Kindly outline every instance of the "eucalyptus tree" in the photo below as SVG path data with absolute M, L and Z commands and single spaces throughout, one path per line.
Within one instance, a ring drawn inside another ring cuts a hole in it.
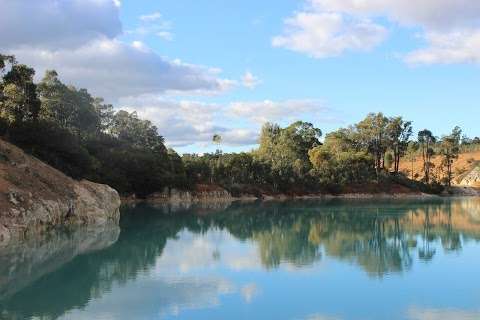
M 115 137 L 139 149 L 146 149 L 158 153 L 166 154 L 167 150 L 164 144 L 164 138 L 160 135 L 159 135 L 157 127 L 152 124 L 149 120 L 143 120 L 139 118 L 137 113 L 135 112 L 130 113 L 121 109 L 114 115 L 110 129 L 110 133 Z
M 462 130 L 458 126 L 453 129 L 451 134 L 443 137 L 440 143 L 440 151 L 439 151 L 442 156 L 442 165 L 447 170 L 445 179 L 446 185 L 450 187 L 452 180 L 453 176 L 452 169 L 454 161 L 459 157 L 460 150 L 461 136 Z
M 384 169 L 385 158 L 385 154 L 388 148 L 389 140 L 388 141 L 389 136 L 388 132 L 389 120 L 383 113 L 370 113 L 367 117 L 356 125 L 357 138 L 364 147 L 372 155 L 377 176 L 378 178 L 380 171 Z
M 101 129 L 102 118 L 105 114 L 102 106 L 98 104 L 101 99 L 94 99 L 86 89 L 77 89 L 74 87 L 63 84 L 59 78 L 58 73 L 54 70 L 47 70 L 44 76 L 38 85 L 38 92 L 42 105 L 40 114 L 42 118 L 53 122 L 62 127 L 70 130 L 78 134 L 89 132 L 94 132 Z
M 393 153 L 393 160 L 394 172 L 397 173 L 399 172 L 400 162 L 401 157 L 403 157 L 407 151 L 409 140 L 413 132 L 412 122 L 408 121 L 404 121 L 402 117 L 389 118 L 389 122 L 387 128 L 389 143 L 389 147 Z
M 432 164 L 431 160 L 435 153 L 433 147 L 437 140 L 430 130 L 424 129 L 418 133 L 418 141 L 422 155 L 423 163 L 424 179 L 426 183 L 430 183 L 430 176 Z
M 260 135 L 259 144 L 259 148 L 254 153 L 256 158 L 269 164 L 271 168 L 272 178 L 275 191 L 282 185 L 297 183 L 302 183 L 307 176 L 312 167 L 308 155 L 309 150 L 320 145 L 321 130 L 315 127 L 312 123 L 297 121 L 285 128 L 282 128 L 276 124 L 266 123 L 263 127 Z
M 11 65 L 10 70 L 4 74 L 1 87 L 2 93 L 0 94 L 1 98 L 0 102 L 0 116 L 5 119 L 10 123 L 18 123 L 26 121 L 37 121 L 40 110 L 41 103 L 37 95 L 36 88 L 37 88 L 33 80 L 35 74 L 35 70 L 23 64 L 17 64 L 15 63 Z M 0 69 L 3 71 L 5 67 L 5 61 L 15 61 L 2 55 L 0 66 Z
M 410 141 L 408 144 L 406 152 L 407 159 L 410 161 L 411 167 L 411 179 L 414 180 L 415 178 L 415 174 L 414 165 L 417 158 L 418 153 L 419 149 L 419 143 L 415 141 Z
M 11 55 L 8 55 L 0 54 L 0 74 L 3 74 L 8 65 L 12 66 L 16 64 L 17 64 L 17 62 L 15 56 Z

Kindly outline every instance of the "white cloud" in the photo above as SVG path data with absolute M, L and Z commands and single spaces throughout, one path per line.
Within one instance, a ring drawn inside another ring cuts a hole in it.
M 479 62 L 478 48 L 480 47 L 478 37 L 480 30 L 480 1 L 466 0 L 419 0 L 415 1 L 395 0 L 307 0 L 304 8 L 285 21 L 286 29 L 283 35 L 275 37 L 272 42 L 274 46 L 283 47 L 319 58 L 337 56 L 349 50 L 366 50 L 375 47 L 386 38 L 388 25 L 399 24 L 405 27 L 419 28 L 426 41 L 426 47 L 407 54 L 405 61 L 418 64 Z
M 140 16 L 140 20 L 145 21 L 154 21 L 161 20 L 162 18 L 162 14 L 159 12 L 154 12 L 154 13 L 143 15 Z
M 284 47 L 294 51 L 305 53 L 315 58 L 321 58 L 337 56 L 348 50 L 363 51 L 371 49 L 383 41 L 387 33 L 386 29 L 382 26 L 374 23 L 367 19 L 357 19 L 353 20 L 347 19 L 341 14 L 337 13 L 309 12 L 300 12 L 285 21 L 286 27 L 284 35 L 273 38 L 272 43 L 274 47 Z
M 48 49 L 63 47 L 73 48 L 84 45 L 92 40 L 104 37 L 112 39 L 121 34 L 122 26 L 119 17 L 118 2 L 111 0 L 73 0 L 69 1 L 49 0 L 36 1 L 26 0 L 0 0 L 0 37 L 1 41 L 0 48 L 4 50 L 21 46 Z
M 265 101 L 247 102 L 236 102 L 231 104 L 228 112 L 235 116 L 247 119 L 261 125 L 266 122 L 290 122 L 302 119 L 307 119 L 310 121 L 328 121 L 333 120 L 330 109 L 324 106 L 320 101 L 314 100 L 289 100 L 274 102 L 276 101 L 266 100 Z
M 162 276 L 178 275 L 178 271 L 183 274 L 194 273 L 200 268 L 213 270 L 217 268 L 225 268 L 235 271 L 257 271 L 262 269 L 261 260 L 258 253 L 258 249 L 250 243 L 239 243 L 235 237 L 228 233 L 218 230 L 213 231 L 211 229 L 207 234 L 201 235 L 193 234 L 187 231 L 183 231 L 179 234 L 177 239 L 168 241 L 161 257 L 157 261 L 154 269 L 155 275 Z M 246 287 L 253 295 L 251 284 Z
M 172 92 L 179 92 L 193 94 L 218 93 L 228 89 L 232 83 L 228 80 L 219 78 L 218 70 L 184 63 L 178 60 L 169 60 L 158 55 L 141 42 L 137 41 L 130 45 L 117 40 L 104 39 L 91 42 L 86 45 L 76 49 L 43 50 L 30 48 L 23 48 L 9 51 L 17 56 L 18 61 L 35 66 L 38 76 L 42 76 L 46 69 L 54 69 L 58 71 L 62 80 L 80 87 L 87 88 L 96 95 L 103 96 L 112 102 L 121 97 L 148 94 L 164 94 Z
M 42 76 L 46 69 L 54 69 L 58 71 L 62 80 L 67 83 L 86 88 L 96 95 L 102 96 L 112 103 L 121 97 L 149 94 L 173 94 L 194 95 L 215 94 L 223 92 L 234 85 L 233 81 L 221 77 L 218 69 L 185 63 L 177 59 L 172 60 L 161 56 L 137 39 L 130 44 L 121 41 L 117 38 L 122 32 L 119 14 L 120 1 L 110 0 L 47 0 L 41 1 L 19 0 L 0 0 L 0 52 L 16 55 L 18 61 L 33 66 L 37 71 L 37 79 Z M 142 16 L 143 20 L 158 27 L 155 31 L 157 36 L 171 40 L 170 25 L 159 13 Z M 147 24 L 146 28 L 153 27 Z
M 473 0 L 419 0 L 415 1 L 393 0 L 310 0 L 311 5 L 317 10 L 323 10 L 333 12 L 340 12 L 357 16 L 385 16 L 391 20 L 406 25 L 410 25 L 419 26 L 431 29 L 449 29 L 454 27 L 477 26 L 480 24 L 478 17 L 480 13 L 480 2 Z
M 478 30 L 467 30 L 448 33 L 433 32 L 425 34 L 425 37 L 428 47 L 416 50 L 410 53 L 405 57 L 405 61 L 410 64 L 441 64 L 464 63 L 480 63 L 480 29 Z
M 139 16 L 140 23 L 135 29 L 127 31 L 127 34 L 131 34 L 143 37 L 151 35 L 156 36 L 165 40 L 169 41 L 173 41 L 173 34 L 171 30 L 172 28 L 172 23 L 164 18 L 160 12 L 156 12 L 149 14 Z
M 140 96 L 142 97 L 125 98 L 120 100 L 120 107 L 131 112 L 136 111 L 143 118 L 149 119 L 158 127 L 160 134 L 164 136 L 168 145 L 174 147 L 178 147 L 197 144 L 202 146 L 210 144 L 214 134 L 221 134 L 223 139 L 223 144 L 234 146 L 256 144 L 258 131 L 251 128 L 239 128 L 225 122 L 226 113 L 226 109 L 223 105 L 203 103 L 196 101 L 179 101 L 167 100 L 160 96 Z M 223 125 L 218 125 L 215 123 L 223 123 Z
M 204 146 L 211 144 L 213 134 L 221 134 L 224 145 L 235 146 L 251 146 L 257 143 L 260 126 L 267 121 L 279 123 L 285 125 L 301 119 L 313 122 L 338 122 L 331 110 L 320 102 L 315 100 L 290 100 L 274 102 L 269 100 L 256 102 L 237 102 L 224 105 L 185 100 L 179 101 L 169 100 L 162 96 L 150 95 L 140 96 L 120 99 L 119 107 L 130 112 L 137 111 L 140 117 L 150 119 L 158 128 L 160 134 L 164 136 L 168 145 L 174 147 L 180 147 L 192 145 Z
M 159 31 L 155 33 L 155 35 L 167 41 L 172 41 L 173 39 L 173 34 L 171 32 L 167 31 Z
M 480 312 L 478 311 L 451 310 L 443 309 L 426 309 L 413 307 L 409 309 L 407 313 L 408 319 L 415 320 L 448 320 L 452 319 L 459 320 L 467 320 L 480 319 Z
M 120 283 L 113 283 L 113 288 L 96 294 L 94 299 L 89 300 L 87 304 L 72 309 L 59 317 L 61 319 L 77 320 L 84 319 L 112 319 L 119 320 L 142 319 L 163 319 L 169 317 L 182 318 L 182 313 L 188 310 L 211 308 L 219 305 L 222 296 L 235 294 L 236 290 L 235 285 L 227 279 L 221 277 L 211 276 L 198 277 L 193 275 L 170 277 L 161 274 L 154 277 L 137 276 L 135 280 L 129 279 Z
M 256 88 L 261 82 L 259 78 L 255 76 L 249 71 L 247 71 L 244 75 L 242 79 L 242 82 L 243 86 L 247 88 L 252 90 Z

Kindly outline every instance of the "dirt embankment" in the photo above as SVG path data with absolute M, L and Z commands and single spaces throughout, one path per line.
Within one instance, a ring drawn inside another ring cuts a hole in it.
M 458 159 L 455 160 L 453 164 L 453 183 L 459 185 L 463 185 L 462 180 L 466 176 L 473 170 L 480 165 L 480 151 L 469 152 L 461 153 Z M 423 161 L 420 155 L 413 162 L 405 158 L 400 162 L 400 170 L 409 177 L 413 177 L 418 180 L 422 179 L 424 175 L 423 172 Z M 432 162 L 434 165 L 432 169 L 432 174 L 441 177 L 445 174 L 441 169 L 442 158 L 439 156 L 435 156 Z M 480 188 L 480 181 L 479 184 L 475 186 Z
M 120 199 L 118 193 L 110 187 L 86 181 L 75 181 L 62 173 L 31 156 L 26 154 L 20 149 L 0 139 L 0 247 L 13 239 L 20 238 L 27 233 L 47 229 L 54 226 L 65 224 L 103 224 L 109 221 L 118 222 L 119 216 Z

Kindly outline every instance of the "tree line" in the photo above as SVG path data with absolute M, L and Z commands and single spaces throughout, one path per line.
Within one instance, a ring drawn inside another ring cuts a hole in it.
M 275 192 L 304 191 L 337 191 L 347 185 L 409 180 L 400 171 L 400 162 L 423 157 L 423 177 L 410 177 L 421 178 L 425 185 L 450 185 L 453 177 L 452 166 L 464 146 L 480 144 L 480 138 L 469 139 L 463 136 L 460 128 L 456 127 L 450 135 L 438 138 L 429 130 L 421 130 L 414 140 L 412 123 L 400 117 L 387 117 L 381 113 L 371 114 L 357 124 L 327 134 L 322 141 L 322 131 L 311 123 L 298 121 L 284 128 L 274 123 L 266 123 L 261 129 L 258 148 L 250 152 L 226 154 L 220 151 L 204 155 L 188 154 L 181 156 L 172 149 L 168 149 L 157 127 L 148 120 L 140 119 L 136 113 L 122 110 L 116 111 L 112 105 L 82 89 L 62 83 L 57 72 L 49 69 L 38 83 L 34 82 L 35 69 L 17 62 L 14 56 L 0 55 L 0 133 L 3 137 L 56 168 L 77 179 L 86 179 L 110 185 L 124 195 L 135 194 L 141 197 L 166 188 L 192 189 L 197 183 L 212 183 L 221 185 L 234 192 L 244 192 L 254 186 Z M 432 159 L 436 154 L 442 156 L 444 173 L 441 177 L 432 176 Z M 211 140 L 220 147 L 223 138 L 217 133 Z

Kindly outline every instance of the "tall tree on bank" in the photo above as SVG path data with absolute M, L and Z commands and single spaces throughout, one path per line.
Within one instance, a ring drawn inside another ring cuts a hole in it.
M 108 132 L 120 140 L 129 144 L 138 149 L 145 149 L 163 156 L 167 154 L 167 150 L 164 144 L 164 138 L 158 134 L 158 129 L 148 120 L 143 120 L 139 118 L 136 112 L 130 113 L 126 111 L 120 110 L 114 116 L 111 122 L 111 125 Z
M 415 174 L 414 165 L 417 158 L 417 156 L 419 148 L 419 144 L 415 141 L 410 141 L 408 144 L 407 150 L 406 153 L 407 158 L 410 162 L 411 166 L 411 179 L 414 180 L 415 180 Z
M 382 114 L 384 113 L 371 113 L 363 120 L 356 125 L 358 140 L 361 141 L 364 146 L 372 156 L 374 160 L 374 164 L 378 180 L 379 173 L 384 169 L 385 158 L 385 154 L 388 148 L 388 131 L 389 119 Z
M 321 130 L 317 128 L 312 124 L 307 122 L 298 121 L 285 128 L 280 128 L 277 124 L 266 123 L 262 128 L 259 140 L 259 148 L 254 153 L 256 159 L 266 163 L 271 167 L 271 180 L 274 190 L 278 190 L 280 187 L 288 184 L 297 183 L 305 178 L 312 167 L 308 154 L 309 150 L 321 145 L 319 139 L 322 134 Z
M 447 136 L 443 137 L 440 143 L 440 153 L 443 157 L 442 162 L 442 166 L 446 167 L 447 173 L 446 171 L 445 182 L 448 187 L 451 187 L 452 177 L 453 177 L 452 170 L 453 164 L 456 159 L 458 159 L 460 148 L 462 130 L 458 126 L 453 129 L 451 134 Z
M 418 133 L 418 141 L 422 155 L 423 163 L 424 179 L 426 183 L 430 183 L 430 176 L 432 164 L 431 160 L 434 154 L 433 146 L 436 142 L 436 139 L 430 130 L 425 129 Z
M 0 94 L 0 116 L 5 119 L 10 123 L 18 123 L 26 121 L 37 121 L 40 110 L 41 103 L 37 96 L 37 87 L 33 80 L 35 73 L 34 69 L 22 64 L 13 63 L 10 70 L 3 76 L 3 82 L 1 86 L 2 91 Z M 10 58 L 5 58 L 5 56 L 1 56 L 0 71 L 3 71 L 5 67 L 5 61 L 15 61 Z
M 388 135 L 390 148 L 393 152 L 393 159 L 394 173 L 397 174 L 399 173 L 400 160 L 405 154 L 407 150 L 409 141 L 413 131 L 412 122 L 403 120 L 402 117 L 389 118 L 389 122 L 387 128 Z
M 101 124 L 104 114 L 97 108 L 96 101 L 98 100 L 91 96 L 89 92 L 85 89 L 81 89 L 77 90 L 75 87 L 66 85 L 61 82 L 56 71 L 52 70 L 47 70 L 44 76 L 38 85 L 38 93 L 42 103 L 41 114 L 40 114 L 43 119 L 56 123 L 62 127 L 78 134 L 89 132 L 94 133 L 101 129 Z
M 211 174 L 211 181 L 209 182 L 213 183 L 213 181 L 216 175 L 217 170 L 221 165 L 221 158 L 222 152 L 220 148 L 221 144 L 223 140 L 222 136 L 219 134 L 214 134 L 212 138 L 212 141 L 217 147 L 215 155 L 216 155 L 216 159 L 215 163 L 212 167 Z

